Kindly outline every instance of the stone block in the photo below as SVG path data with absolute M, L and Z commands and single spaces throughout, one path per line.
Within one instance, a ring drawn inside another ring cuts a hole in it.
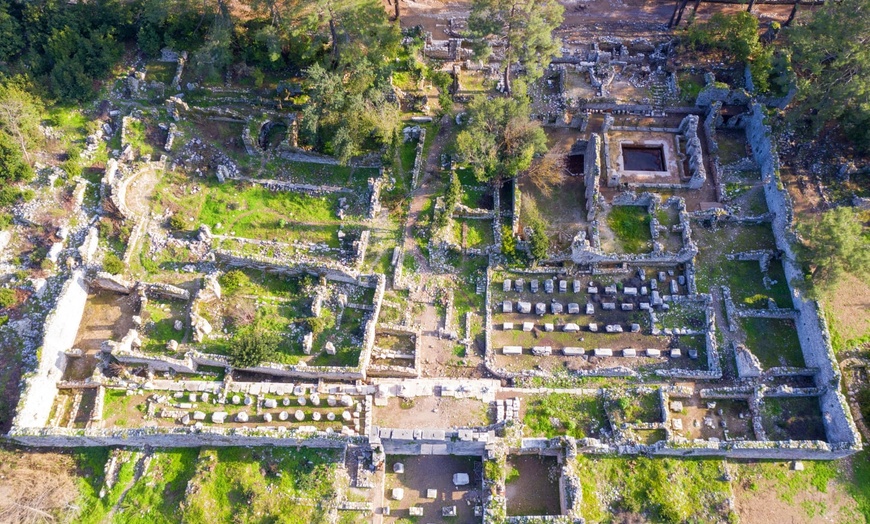
M 582 356 L 585 352 L 583 348 L 577 347 L 565 347 L 561 350 L 565 356 Z
M 623 291 L 625 295 L 630 296 L 636 296 L 638 293 L 638 289 L 635 287 L 625 287 Z
M 553 332 L 554 330 L 554 324 L 550 323 L 544 323 L 544 331 L 547 332 Z
M 535 306 L 535 313 L 540 316 L 546 314 L 546 304 L 542 303 L 537 303 Z
M 511 301 L 509 300 L 505 300 L 502 305 L 502 309 L 504 313 L 511 313 L 513 310 L 513 306 Z
M 539 289 L 539 281 L 536 279 L 534 279 L 530 281 L 530 289 L 532 293 L 537 293 Z
M 552 353 L 552 346 L 536 346 L 532 348 L 532 354 L 536 356 L 550 356 Z
M 504 346 L 503 349 L 503 354 L 506 355 L 518 355 L 522 354 L 522 347 L 520 346 Z
M 563 311 L 563 306 L 562 304 L 557 302 L 553 302 L 552 304 L 551 302 L 551 310 L 552 314 L 561 314 Z
M 534 323 L 530 322 L 524 322 L 523 325 L 522 330 L 525 332 L 531 332 L 534 328 Z
M 505 279 L 503 283 L 503 292 L 508 292 L 511 290 L 512 286 L 512 280 L 510 279 Z
M 578 303 L 568 303 L 567 308 L 568 313 L 571 314 L 579 314 L 580 310 L 579 305 Z
M 579 280 L 573 280 L 572 287 L 573 293 L 579 293 L 581 290 L 581 281 Z
M 598 288 L 596 287 L 588 287 L 587 289 L 587 293 L 590 294 L 598 294 Z
M 636 357 L 637 355 L 637 350 L 633 348 L 626 348 L 622 350 L 622 355 L 625 357 Z
M 634 309 L 634 304 L 632 303 L 622 303 L 620 307 L 622 311 L 633 311 Z
M 574 323 L 567 323 L 563 328 L 563 332 L 575 333 L 580 331 L 580 328 L 578 324 Z
M 613 350 L 609 348 L 596 348 L 593 352 L 595 357 L 612 357 L 613 355 Z
M 609 303 L 603 302 L 601 305 L 603 310 L 616 310 L 616 303 Z
M 527 302 L 521 301 L 517 303 L 517 311 L 520 313 L 526 314 L 531 313 L 532 306 L 530 302 Z
M 588 327 L 590 332 L 598 332 L 598 324 L 596 323 L 590 323 Z
M 511 322 L 504 322 L 503 325 L 503 330 L 506 331 L 513 330 L 514 328 L 514 324 Z
M 647 357 L 659 357 L 661 356 L 661 352 L 659 349 L 649 348 L 645 350 L 645 352 Z
M 591 315 L 594 314 L 595 310 L 594 309 L 594 305 L 591 303 L 587 303 L 586 306 L 585 311 L 587 315 Z

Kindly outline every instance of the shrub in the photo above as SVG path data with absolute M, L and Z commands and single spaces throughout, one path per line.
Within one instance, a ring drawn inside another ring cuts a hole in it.
M 169 220 L 169 224 L 171 228 L 180 231 L 182 231 L 186 229 L 187 224 L 183 216 L 179 213 L 175 213 Z
M 516 240 L 510 227 L 505 225 L 506 226 L 502 226 L 502 253 L 507 256 L 511 257 L 515 256 L 516 252 Z
M 536 221 L 532 226 L 532 234 L 530 240 L 530 255 L 536 260 L 540 260 L 546 258 L 549 247 L 549 239 L 546 233 L 546 229 L 544 223 L 541 221 Z
M 113 253 L 107 253 L 103 260 L 103 267 L 105 271 L 116 276 L 124 271 L 124 265 L 117 255 Z
M 231 270 L 220 277 L 219 281 L 224 291 L 230 293 L 235 291 L 249 282 L 248 276 L 240 270 Z
M 230 358 L 233 365 L 237 367 L 248 367 L 255 366 L 267 360 L 272 357 L 276 350 L 280 341 L 277 333 L 272 332 L 261 329 L 259 326 L 255 325 L 243 329 L 236 333 L 231 343 L 230 350 Z
M 11 289 L 5 288 L 0 288 L 0 308 L 8 308 L 14 305 L 17 300 L 15 291 Z

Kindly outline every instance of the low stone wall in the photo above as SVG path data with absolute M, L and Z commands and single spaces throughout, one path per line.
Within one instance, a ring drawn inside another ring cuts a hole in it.
M 334 449 L 343 449 L 349 444 L 363 444 L 365 439 L 318 432 L 287 431 L 284 427 L 229 428 L 203 427 L 198 429 L 186 428 L 88 429 L 48 428 L 42 429 L 13 427 L 8 436 L 11 440 L 24 445 L 39 447 L 101 447 L 110 446 L 133 447 L 151 446 L 155 447 L 250 446 L 302 447 Z
M 422 171 L 424 162 L 423 155 L 426 133 L 426 127 L 421 127 L 415 154 L 415 158 L 412 173 L 412 181 L 411 188 L 415 190 L 418 186 L 420 181 L 420 175 Z
M 44 341 L 41 349 L 40 358 L 36 371 L 25 379 L 24 385 L 13 426 L 26 428 L 35 427 L 42 427 L 47 424 L 57 391 L 56 385 L 62 377 L 66 367 L 66 356 L 64 352 L 72 348 L 83 316 L 88 294 L 88 289 L 83 270 L 78 268 L 70 277 L 63 286 L 54 309 L 46 318 L 43 328 Z

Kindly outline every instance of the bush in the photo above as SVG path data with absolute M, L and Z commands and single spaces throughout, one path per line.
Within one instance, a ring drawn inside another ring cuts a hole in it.
M 123 263 L 115 253 L 109 253 L 104 256 L 103 262 L 103 267 L 105 271 L 111 274 L 116 275 L 121 274 L 125 269 Z
M 516 255 L 516 240 L 513 234 L 513 232 L 509 226 L 504 225 L 502 228 L 502 253 L 508 257 L 512 257 Z
M 248 276 L 240 270 L 231 270 L 220 277 L 219 281 L 224 292 L 231 293 L 250 282 Z
M 14 290 L 6 288 L 0 288 L 0 308 L 8 308 L 14 305 L 17 301 L 16 294 Z
M 255 366 L 270 359 L 275 352 L 280 341 L 277 333 L 272 332 L 261 329 L 259 326 L 255 325 L 243 329 L 236 333 L 232 340 L 230 348 L 230 358 L 233 365 L 237 367 L 248 367 Z
M 187 228 L 187 224 L 183 216 L 179 213 L 175 213 L 169 220 L 169 224 L 172 229 L 179 231 L 183 231 Z
M 549 247 L 549 239 L 547 235 L 544 223 L 540 221 L 536 221 L 532 226 L 532 234 L 530 240 L 530 253 L 533 259 L 539 260 L 546 258 Z

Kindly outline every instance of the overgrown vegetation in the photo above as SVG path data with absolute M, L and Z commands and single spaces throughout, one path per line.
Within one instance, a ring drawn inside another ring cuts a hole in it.
M 553 393 L 545 395 L 537 395 L 528 399 L 527 406 L 523 421 L 530 435 L 551 438 L 561 435 L 570 436 L 576 438 L 597 437 L 602 429 L 606 429 L 607 419 L 601 400 L 595 396 L 582 396 L 570 394 Z
M 612 231 L 626 253 L 645 253 L 651 249 L 651 233 L 650 229 L 651 217 L 643 207 L 637 206 L 614 206 L 608 213 L 606 218 L 607 224 Z

